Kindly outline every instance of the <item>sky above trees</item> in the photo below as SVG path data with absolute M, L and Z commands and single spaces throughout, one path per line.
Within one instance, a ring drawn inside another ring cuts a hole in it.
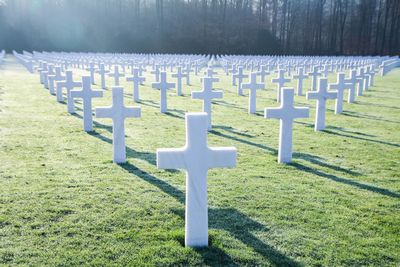
M 142 52 L 230 54 L 329 55 L 393 55 L 400 54 L 400 0 L 149 0 L 0 0 L 0 49 L 23 50 L 118 52 Z

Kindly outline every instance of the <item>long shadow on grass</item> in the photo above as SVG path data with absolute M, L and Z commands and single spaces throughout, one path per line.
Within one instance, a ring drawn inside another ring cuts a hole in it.
M 251 233 L 251 231 L 264 231 L 268 230 L 265 226 L 255 221 L 239 211 L 232 208 L 213 208 L 209 210 L 209 222 L 210 228 L 221 229 L 231 233 L 236 238 L 246 245 L 251 247 L 258 253 L 274 265 L 281 266 L 300 266 L 298 263 L 275 249 L 271 246 L 263 242 Z M 168 183 L 142 170 L 130 163 L 118 164 L 121 167 L 130 173 L 155 186 L 165 193 L 173 197 L 178 201 L 183 204 L 185 203 L 185 194 L 181 191 Z M 209 248 L 200 249 L 196 250 L 203 256 L 205 263 L 210 263 L 226 265 L 236 265 L 227 253 L 216 247 L 211 245 Z M 184 210 L 172 210 L 182 218 L 184 218 Z M 215 256 L 216 256 L 224 262 L 216 262 Z
M 400 124 L 400 121 L 395 121 L 384 119 L 383 118 L 371 115 L 359 113 L 352 111 L 344 111 L 343 110 L 342 115 L 346 116 L 359 118 L 371 120 L 378 121 L 388 122 L 393 123 Z
M 375 143 L 382 144 L 395 147 L 400 147 L 400 144 L 388 142 L 386 141 L 376 140 L 368 138 L 357 136 L 352 135 L 343 133 L 340 133 L 333 131 L 325 129 L 324 132 L 327 133 L 340 136 L 345 137 L 351 138 L 364 141 L 371 142 Z
M 156 157 L 155 153 L 137 151 L 127 146 L 126 147 L 127 158 L 137 158 L 145 161 L 155 166 L 156 164 Z M 112 144 L 112 139 L 111 139 L 100 134 L 94 131 L 90 132 L 88 132 L 89 135 L 99 139 L 110 144 Z
M 100 123 L 96 121 L 93 121 L 93 125 L 97 128 L 103 129 L 111 133 L 112 133 L 112 126 L 107 125 Z M 72 113 L 74 114 L 70 114 L 73 116 L 80 119 L 83 119 L 83 116 L 77 113 Z
M 333 181 L 338 182 L 356 187 L 360 189 L 366 190 L 383 195 L 392 197 L 396 198 L 400 198 L 400 194 L 395 192 L 393 192 L 387 189 L 381 188 L 371 185 L 370 185 L 355 181 L 329 174 L 323 172 L 309 167 L 302 164 L 296 162 L 292 162 L 290 165 L 294 167 L 299 170 L 307 172 L 321 177 L 329 179 Z
M 363 102 L 357 101 L 357 104 L 361 105 L 372 106 L 380 107 L 384 108 L 393 109 L 400 109 L 400 107 L 390 106 L 381 104 L 373 103 Z
M 337 171 L 352 175 L 361 175 L 360 173 L 327 163 L 322 161 L 322 158 L 310 154 L 298 152 L 294 152 L 293 155 L 294 158 L 305 160 L 317 165 Z M 273 155 L 277 155 L 278 154 L 278 150 L 267 146 L 262 144 L 257 143 L 239 137 L 226 134 L 219 131 L 213 130 L 209 132 L 215 135 L 233 140 L 241 143 L 261 149 L 265 150 Z

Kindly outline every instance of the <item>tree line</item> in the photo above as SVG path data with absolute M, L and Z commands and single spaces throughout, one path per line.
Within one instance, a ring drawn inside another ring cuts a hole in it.
M 22 50 L 117 52 L 162 53 L 250 54 L 299 55 L 393 55 L 400 54 L 400 0 L 394 0 L 95 0 L 0 0 L 0 48 Z

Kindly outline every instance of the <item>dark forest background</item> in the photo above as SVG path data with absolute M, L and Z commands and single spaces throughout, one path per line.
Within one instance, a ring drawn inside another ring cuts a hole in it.
M 242 54 L 362 55 L 391 55 L 400 54 L 400 0 L 0 0 L 0 48 L 20 50 L 119 52 L 158 52 L 181 53 Z

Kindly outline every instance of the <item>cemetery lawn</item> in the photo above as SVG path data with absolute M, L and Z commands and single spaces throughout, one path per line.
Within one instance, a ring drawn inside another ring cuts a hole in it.
M 0 265 L 63 266 L 189 265 L 232 266 L 400 266 L 400 69 L 396 69 L 383 78 L 377 75 L 374 86 L 353 104 L 345 103 L 343 115 L 333 115 L 334 101 L 328 101 L 327 129 L 319 133 L 313 132 L 315 102 L 296 96 L 297 106 L 311 105 L 311 118 L 298 120 L 294 126 L 294 159 L 292 165 L 277 164 L 279 121 L 263 119 L 263 107 L 275 107 L 275 87 L 267 82 L 267 90 L 258 91 L 257 115 L 247 115 L 248 96 L 238 97 L 229 77 L 221 73 L 222 80 L 215 87 L 224 89 L 224 99 L 213 101 L 213 131 L 209 133 L 209 144 L 213 146 L 236 146 L 238 151 L 238 163 L 235 169 L 212 169 L 208 176 L 210 247 L 202 250 L 182 247 L 184 236 L 185 173 L 176 170 L 166 171 L 156 169 L 156 148 L 183 147 L 185 140 L 184 113 L 201 111 L 201 101 L 190 99 L 189 92 L 200 88 L 199 78 L 192 75 L 193 86 L 183 86 L 184 97 L 177 97 L 172 90 L 168 95 L 169 114 L 159 114 L 159 92 L 151 88 L 152 76 L 147 75 L 145 85 L 141 87 L 142 119 L 131 118 L 126 121 L 127 164 L 112 164 L 112 135 L 111 120 L 95 118 L 94 133 L 83 132 L 81 102 L 77 103 L 77 115 L 68 115 L 65 104 L 60 104 L 40 85 L 38 74 L 29 74 L 12 56 L 7 56 L 0 72 Z M 110 105 L 112 92 L 107 88 L 104 99 L 94 99 L 93 106 Z M 125 81 L 126 104 L 132 105 L 130 86 Z M 311 83 L 308 79 L 305 88 Z

